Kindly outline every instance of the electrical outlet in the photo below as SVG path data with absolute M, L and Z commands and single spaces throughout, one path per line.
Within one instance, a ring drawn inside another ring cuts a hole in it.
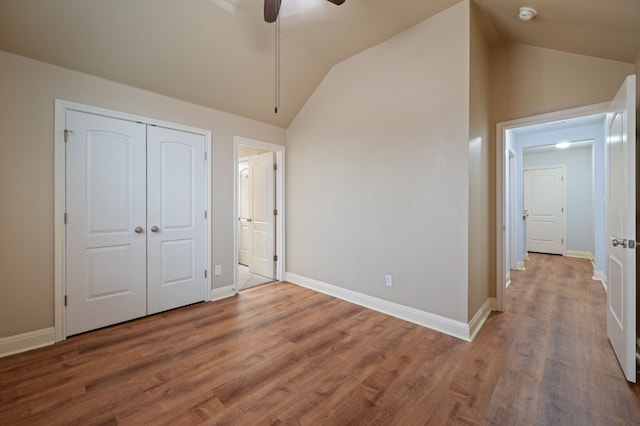
M 390 287 L 393 286 L 393 279 L 392 275 L 387 275 L 386 274 L 385 279 L 386 286 Z
M 222 274 L 222 266 L 220 265 L 215 265 L 214 275 L 219 276 Z

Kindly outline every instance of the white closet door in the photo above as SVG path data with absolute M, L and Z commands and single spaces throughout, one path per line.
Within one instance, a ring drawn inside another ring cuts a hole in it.
M 73 111 L 67 111 L 65 128 L 69 130 L 66 146 L 67 163 L 66 170 L 66 194 L 68 221 L 66 230 L 67 336 L 139 317 L 146 315 L 146 151 L 146 125 Z
M 147 152 L 147 199 L 148 213 L 147 254 L 148 258 L 147 283 L 147 292 L 148 314 L 154 313 L 205 300 L 207 290 L 205 274 L 206 263 L 205 212 L 205 139 L 202 135 L 156 127 L 148 127 Z

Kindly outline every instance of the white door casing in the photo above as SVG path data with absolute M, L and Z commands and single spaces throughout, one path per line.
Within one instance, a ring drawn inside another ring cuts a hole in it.
M 67 111 L 65 127 L 74 131 L 67 134 L 66 153 L 66 210 L 68 219 L 66 240 L 67 334 L 71 335 L 146 315 L 146 191 L 145 187 L 146 135 L 145 125 L 76 111 Z
M 607 233 L 609 242 L 608 251 L 607 334 L 627 380 L 636 383 L 635 337 L 636 333 L 636 261 L 635 242 L 636 238 L 635 219 L 635 182 L 636 177 L 635 150 L 635 76 L 631 75 L 626 79 L 610 106 L 610 112 L 607 117 L 607 133 L 608 207 Z
M 252 245 L 250 267 L 251 272 L 270 278 L 274 278 L 275 230 L 275 180 L 273 152 L 268 152 L 260 154 L 249 156 L 249 192 L 251 199 L 251 207 Z
M 564 254 L 566 250 L 564 234 L 564 200 L 565 196 L 564 181 L 564 167 L 559 167 L 546 168 L 524 169 L 524 209 L 528 212 L 526 233 L 527 239 L 527 251 L 555 254 Z
M 249 189 L 249 172 L 248 161 L 243 161 L 239 163 L 238 179 L 239 193 L 238 203 L 239 201 L 238 210 L 239 214 L 238 221 L 238 233 L 239 237 L 238 248 L 239 263 L 248 266 L 251 264 L 252 252 L 251 199 Z
M 154 126 L 148 126 L 147 137 L 147 193 L 148 219 L 147 246 L 148 270 L 147 275 L 147 313 L 151 314 L 205 300 L 207 290 L 205 273 L 206 267 L 206 245 L 205 140 L 202 135 Z

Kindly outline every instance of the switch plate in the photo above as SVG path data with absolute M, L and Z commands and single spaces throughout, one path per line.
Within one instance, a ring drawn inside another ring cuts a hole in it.
M 214 273 L 216 276 L 220 276 L 222 273 L 222 266 L 220 265 L 215 265 Z
M 393 286 L 393 280 L 392 275 L 386 275 L 385 278 L 385 282 L 386 286 L 390 287 Z

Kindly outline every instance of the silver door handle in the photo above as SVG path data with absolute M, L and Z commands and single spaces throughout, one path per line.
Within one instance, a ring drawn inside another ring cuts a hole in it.
M 139 227 L 136 227 L 134 231 L 139 234 L 142 233 L 143 233 L 144 229 L 142 227 L 138 226 Z
M 155 232 L 159 232 L 159 227 L 157 226 L 152 226 L 151 229 L 151 231 L 155 233 Z
M 614 239 L 612 240 L 612 244 L 615 248 L 616 247 L 620 245 L 625 248 L 627 248 L 627 241 L 626 239 L 622 239 L 618 240 L 619 239 Z

